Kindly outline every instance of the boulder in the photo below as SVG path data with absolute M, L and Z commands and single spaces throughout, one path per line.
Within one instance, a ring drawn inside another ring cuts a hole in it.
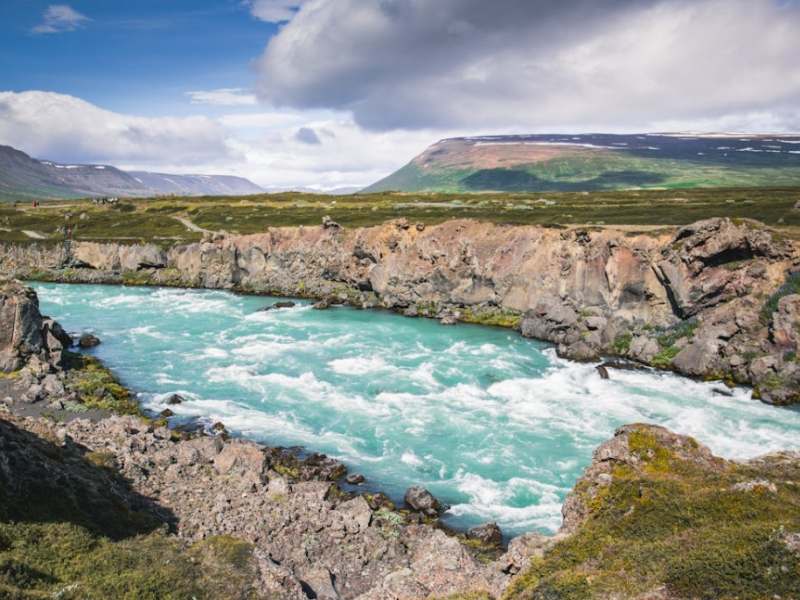
M 82 348 L 87 348 L 96 346 L 100 344 L 100 340 L 92 334 L 88 333 L 82 333 L 79 337 L 78 342 L 78 346 Z
M 364 476 L 358 473 L 352 473 L 346 476 L 346 483 L 353 485 L 357 485 L 363 483 L 365 480 Z
M 408 506 L 430 517 L 437 516 L 441 506 L 440 501 L 433 496 L 430 492 L 423 487 L 419 486 L 413 486 L 407 490 L 404 496 L 404 500 Z
M 266 312 L 275 310 L 294 307 L 296 304 L 292 301 L 279 301 L 274 303 L 270 306 L 259 309 L 259 312 Z
M 258 480 L 263 482 L 266 470 L 269 464 L 265 451 L 255 443 L 248 440 L 238 439 L 231 439 L 226 442 L 221 451 L 214 459 L 214 466 L 221 474 L 232 473 L 245 474 L 250 473 Z
M 490 545 L 502 545 L 503 538 L 502 533 L 500 528 L 494 520 L 491 520 L 479 526 L 468 529 L 466 536 L 468 539 L 477 540 Z

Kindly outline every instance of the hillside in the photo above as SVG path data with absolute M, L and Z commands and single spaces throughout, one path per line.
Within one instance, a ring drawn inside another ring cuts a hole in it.
M 517 192 L 572 192 L 642 188 L 744 187 L 771 185 L 800 186 L 800 135 L 721 134 L 651 134 L 629 135 L 595 134 L 571 136 L 557 135 L 527 135 L 451 138 L 436 143 L 395 173 L 365 189 L 365 193 L 393 190 L 408 192 L 470 192 L 494 191 Z
M 0 201 L 43 199 L 64 199 L 107 196 L 146 197 L 162 194 L 189 195 L 244 195 L 264 192 L 261 188 L 244 178 L 214 175 L 173 175 L 144 172 L 126 172 L 110 165 L 60 164 L 45 160 L 37 160 L 20 151 L 8 146 L 0 146 Z

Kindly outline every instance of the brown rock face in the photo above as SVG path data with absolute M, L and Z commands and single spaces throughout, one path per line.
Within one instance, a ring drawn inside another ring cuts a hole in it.
M 447 324 L 483 311 L 519 314 L 522 334 L 556 343 L 560 356 L 591 361 L 604 354 L 614 354 L 688 375 L 716 378 L 754 385 L 761 400 L 774 403 L 800 402 L 800 370 L 795 369 L 797 307 L 785 300 L 774 316 L 761 314 L 766 299 L 774 294 L 795 267 L 798 254 L 792 242 L 775 240 L 770 230 L 757 223 L 718 218 L 692 224 L 673 233 L 626 234 L 621 231 L 500 226 L 467 220 L 449 221 L 436 226 L 414 227 L 402 219 L 371 228 L 351 230 L 331 226 L 276 228 L 262 234 L 232 237 L 224 233 L 207 234 L 201 242 L 164 251 L 152 247 L 76 242 L 56 250 L 9 246 L 0 249 L 0 270 L 23 277 L 33 269 L 44 269 L 69 281 L 120 283 L 124 271 L 137 270 L 137 280 L 160 284 L 208 287 L 324 299 L 320 307 L 337 303 L 402 310 L 408 316 L 437 317 Z M 780 358 L 764 370 L 762 357 L 775 355 Z
M 38 300 L 34 291 L 30 288 L 18 282 L 5 280 L 0 280 L 0 371 L 7 372 L 14 371 L 22 367 L 30 356 L 40 353 L 45 345 L 42 335 L 42 318 L 39 312 Z

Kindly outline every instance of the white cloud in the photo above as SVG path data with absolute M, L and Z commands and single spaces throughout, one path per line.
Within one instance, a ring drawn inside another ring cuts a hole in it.
M 258 141 L 246 142 L 238 139 L 231 142 L 234 148 L 246 158 L 242 163 L 259 172 L 252 172 L 251 179 L 259 184 L 289 188 L 303 186 L 326 190 L 338 187 L 359 187 L 368 185 L 384 177 L 409 161 L 437 139 L 437 133 L 426 131 L 369 132 L 364 130 L 351 121 L 328 120 L 308 123 L 302 126 L 265 134 Z M 321 143 L 310 144 L 302 138 L 312 133 Z M 300 130 L 308 130 L 304 135 Z
M 67 32 L 75 30 L 91 19 L 73 9 L 67 5 L 49 5 L 43 16 L 43 23 L 32 28 L 31 33 L 41 34 Z
M 300 114 L 296 113 L 272 112 L 262 112 L 261 113 L 239 114 L 224 115 L 216 120 L 227 127 L 239 129 L 272 129 L 285 127 L 299 123 L 306 119 Z
M 189 166 L 202 163 L 212 158 L 231 157 L 231 150 L 226 144 L 226 131 L 224 127 L 203 116 L 148 118 L 118 114 L 104 110 L 73 96 L 41 91 L 29 91 L 21 93 L 0 92 L 0 143 L 10 145 L 38 158 L 79 162 L 128 162 L 145 161 L 156 164 L 162 161 Z
M 224 88 L 210 91 L 191 91 L 186 93 L 192 104 L 206 104 L 214 106 L 250 106 L 258 104 L 255 95 L 242 88 Z
M 359 125 L 375 130 L 402 128 L 454 128 L 468 133 L 477 128 L 515 128 L 521 132 L 572 130 L 651 130 L 658 123 L 735 122 L 750 130 L 767 122 L 780 131 L 797 127 L 800 98 L 800 5 L 776 0 L 550 0 L 493 0 L 311 0 L 272 38 L 261 57 L 254 61 L 257 77 L 256 93 L 269 105 L 351 111 Z
M 303 4 L 306 0 L 246 0 L 245 5 L 249 7 L 252 15 L 256 18 L 263 21 L 273 23 L 278 23 L 291 20 L 295 15 L 297 11 Z
M 287 113 L 231 114 L 215 119 L 202 116 L 147 118 L 120 114 L 105 110 L 73 96 L 41 91 L 20 92 L 0 92 L 0 144 L 10 145 L 36 158 L 65 163 L 93 163 L 110 164 L 126 170 L 141 170 L 168 173 L 203 173 L 241 176 L 265 187 L 314 187 L 318 189 L 366 186 L 387 175 L 425 149 L 441 132 L 423 131 L 368 132 L 347 119 L 314 119 L 310 113 Z

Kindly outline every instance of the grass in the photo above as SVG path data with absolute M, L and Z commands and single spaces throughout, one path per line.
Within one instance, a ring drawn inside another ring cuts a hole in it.
M 631 434 L 629 448 L 643 463 L 638 469 L 622 463 L 613 469 L 611 484 L 599 487 L 586 503 L 590 514 L 576 534 L 556 545 L 541 558 L 534 559 L 531 569 L 521 576 L 510 589 L 506 599 L 635 597 L 664 585 L 674 598 L 753 599 L 776 597 L 795 598 L 800 596 L 800 561 L 787 548 L 784 537 L 787 532 L 800 532 L 800 490 L 796 484 L 800 471 L 797 461 L 775 461 L 760 468 L 732 464 L 710 467 L 680 456 L 643 429 Z M 735 488 L 736 484 L 760 479 L 771 481 L 776 487 L 755 486 L 750 492 Z M 576 488 L 585 495 L 590 490 L 585 480 Z M 696 453 L 696 447 L 688 447 L 683 453 Z
M 198 241 L 203 234 L 188 229 L 174 217 L 182 217 L 207 230 L 246 234 L 266 232 L 271 227 L 296 226 L 320 226 L 325 215 L 347 228 L 372 226 L 401 217 L 412 223 L 423 222 L 429 225 L 457 218 L 469 218 L 499 224 L 536 225 L 599 225 L 677 226 L 712 217 L 727 216 L 736 219 L 755 219 L 777 228 L 790 237 L 800 238 L 800 212 L 793 210 L 800 197 L 800 188 L 786 187 L 730 188 L 670 190 L 637 190 L 582 193 L 481 193 L 435 194 L 386 192 L 343 196 L 331 196 L 300 193 L 264 194 L 240 197 L 215 196 L 184 198 L 121 199 L 117 205 L 94 205 L 91 200 L 43 201 L 39 209 L 14 210 L 10 203 L 0 203 L 0 242 L 33 242 L 22 230 L 37 232 L 46 238 L 40 244 L 58 244 L 67 241 L 59 230 L 66 225 L 73 228 L 72 239 L 103 242 L 116 241 L 135 243 L 150 242 L 163 246 Z

